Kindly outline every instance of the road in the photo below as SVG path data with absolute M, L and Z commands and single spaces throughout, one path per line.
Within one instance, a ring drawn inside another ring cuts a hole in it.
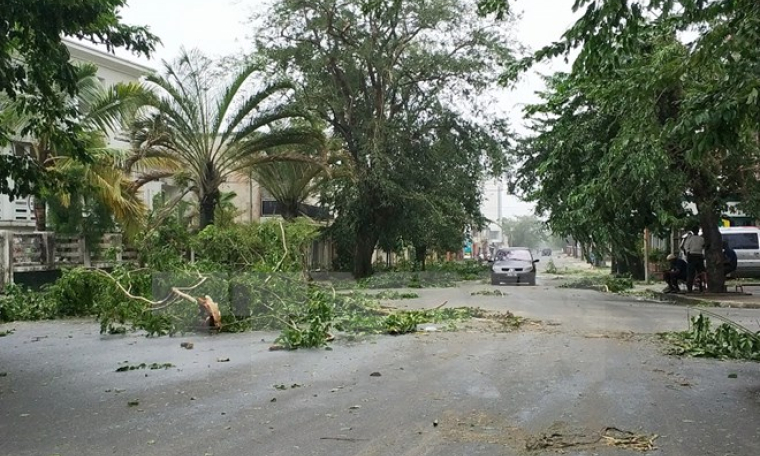
M 355 341 L 339 340 L 329 350 L 267 351 L 277 334 L 263 333 L 148 339 L 138 335 L 102 336 L 90 321 L 4 324 L 0 330 L 15 328 L 15 333 L 0 339 L 0 378 L 0 454 L 17 456 L 188 455 L 502 455 L 553 454 L 561 448 L 568 455 L 636 455 L 632 448 L 611 446 L 599 434 L 608 426 L 631 432 L 637 437 L 658 435 L 652 455 L 760 455 L 760 369 L 757 364 L 670 357 L 653 333 L 686 328 L 687 308 L 638 301 L 589 291 L 554 288 L 554 282 L 540 277 L 538 287 L 500 287 L 506 296 L 470 296 L 473 291 L 494 289 L 490 285 L 472 284 L 453 289 L 422 290 L 420 299 L 402 301 L 406 306 L 467 305 L 517 313 L 536 321 L 515 332 L 492 332 L 462 327 L 456 332 L 434 332 L 396 337 L 380 336 Z M 169 369 L 114 372 L 123 363 L 173 363 Z M 760 311 L 720 309 L 749 325 L 760 319 Z M 195 343 L 192 351 L 179 347 L 184 340 Z

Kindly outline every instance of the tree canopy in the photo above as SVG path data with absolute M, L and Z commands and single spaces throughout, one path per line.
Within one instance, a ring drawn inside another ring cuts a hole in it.
M 126 0 L 82 0 L 75 2 L 62 2 L 55 0 L 1 0 L 0 5 L 0 93 L 14 102 L 19 114 L 28 116 L 31 120 L 22 131 L 10 131 L 0 127 L 0 147 L 5 146 L 12 136 L 37 136 L 50 125 L 57 125 L 54 130 L 45 132 L 62 148 L 68 148 L 80 159 L 87 158 L 74 106 L 58 95 L 62 92 L 73 98 L 77 92 L 77 68 L 69 61 L 70 55 L 61 37 L 70 37 L 104 45 L 110 50 L 123 48 L 139 54 L 149 55 L 160 40 L 145 27 L 124 24 L 117 12 L 126 5 Z M 10 155 L 0 155 L 0 192 L 14 197 L 40 193 L 44 187 L 57 184 L 56 176 L 27 158 Z
M 517 68 L 579 48 L 579 53 L 570 75 L 557 75 L 551 80 L 542 105 L 531 108 L 527 114 L 536 121 L 536 136 L 525 141 L 526 165 L 518 182 L 540 208 L 552 212 L 549 221 L 555 229 L 581 239 L 592 239 L 634 252 L 634 235 L 648 228 L 673 226 L 674 219 L 685 218 L 684 202 L 694 202 L 708 243 L 707 256 L 711 291 L 723 290 L 721 239 L 718 224 L 727 202 L 740 200 L 740 208 L 756 215 L 760 196 L 757 181 L 760 158 L 757 137 L 758 91 L 757 66 L 760 60 L 757 31 L 760 9 L 756 1 L 690 1 L 682 0 L 635 2 L 577 0 L 575 9 L 586 7 L 584 15 L 556 42 L 523 61 Z M 693 41 L 682 40 L 683 31 L 697 36 Z
M 494 83 L 502 64 L 512 56 L 506 34 L 487 20 L 477 18 L 472 4 L 459 0 L 391 1 L 279 0 L 267 14 L 265 32 L 259 36 L 258 50 L 278 64 L 278 70 L 294 75 L 303 87 L 304 103 L 313 108 L 337 137 L 341 137 L 352 162 L 354 177 L 334 182 L 337 187 L 326 195 L 339 216 L 332 228 L 344 244 L 340 250 L 353 258 L 353 272 L 358 278 L 371 274 L 371 256 L 381 236 L 393 238 L 415 232 L 417 243 L 422 242 L 414 223 L 430 226 L 431 221 L 455 220 L 461 246 L 465 219 L 476 219 L 480 211 L 472 211 L 478 192 L 466 192 L 460 197 L 442 189 L 449 184 L 475 189 L 486 170 L 503 165 L 504 128 L 496 122 L 474 122 L 471 118 L 487 119 L 477 97 Z M 434 160 L 441 147 L 447 148 L 447 160 Z M 476 149 L 477 142 L 490 146 Z M 433 186 L 424 184 L 436 180 Z
M 172 177 L 184 187 L 180 197 L 188 193 L 196 196 L 200 209 L 200 229 L 212 224 L 221 195 L 220 186 L 233 175 L 257 165 L 276 161 L 291 160 L 319 163 L 312 157 L 301 154 L 285 152 L 273 154 L 266 152 L 281 146 L 304 144 L 313 144 L 317 150 L 322 142 L 322 132 L 309 124 L 282 126 L 283 122 L 293 119 L 309 119 L 309 113 L 291 103 L 293 84 L 285 80 L 280 80 L 258 87 L 251 87 L 250 83 L 259 68 L 257 62 L 247 62 L 228 75 L 219 75 L 216 70 L 216 64 L 198 51 L 183 52 L 174 63 L 165 63 L 165 75 L 152 75 L 147 78 L 147 87 L 153 91 L 145 99 L 133 126 L 134 155 L 130 160 L 129 170 L 145 161 L 152 166 L 144 167 L 135 187 L 163 177 Z

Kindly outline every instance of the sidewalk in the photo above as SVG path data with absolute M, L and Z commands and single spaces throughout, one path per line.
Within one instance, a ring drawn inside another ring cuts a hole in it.
M 683 293 L 675 294 L 663 292 L 665 284 L 657 284 L 655 285 L 635 285 L 633 290 L 638 291 L 652 293 L 656 299 L 677 304 L 695 306 L 705 306 L 733 308 L 760 309 L 760 287 L 745 287 L 744 293 L 730 291 L 725 293 L 702 293 L 696 292 L 688 294 Z

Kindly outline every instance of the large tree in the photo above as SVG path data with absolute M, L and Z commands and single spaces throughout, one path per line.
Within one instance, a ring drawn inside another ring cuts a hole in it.
M 486 222 L 481 212 L 482 190 L 479 184 L 484 175 L 483 156 L 499 158 L 508 144 L 508 133 L 504 125 L 492 123 L 489 128 L 467 120 L 440 105 L 430 111 L 436 113 L 428 118 L 407 118 L 402 124 L 407 134 L 400 137 L 394 160 L 396 166 L 388 184 L 395 186 L 396 190 L 391 198 L 398 215 L 392 220 L 387 221 L 380 239 L 384 245 L 394 245 L 400 241 L 414 248 L 416 261 L 422 268 L 429 250 L 440 253 L 460 251 L 468 228 L 479 228 Z
M 422 161 L 423 168 L 404 169 L 416 151 L 406 148 L 412 139 L 423 134 L 420 129 L 446 108 L 465 119 L 465 113 L 484 118 L 476 97 L 493 82 L 497 66 L 511 56 L 505 35 L 486 21 L 475 17 L 473 5 L 463 0 L 380 1 L 374 0 L 278 0 L 267 14 L 266 27 L 258 42 L 258 49 L 279 64 L 279 69 L 295 76 L 303 86 L 304 102 L 314 107 L 336 135 L 342 138 L 356 170 L 353 179 L 338 183 L 339 187 L 329 195 L 339 217 L 332 228 L 340 232 L 339 240 L 351 244 L 340 250 L 353 256 L 353 273 L 358 278 L 370 275 L 372 254 L 381 235 L 395 224 L 409 222 L 414 212 L 406 211 L 404 204 L 416 195 L 401 184 L 405 171 L 447 179 L 435 162 Z M 484 170 L 488 160 L 481 158 L 474 160 Z M 469 181 L 470 185 L 477 187 L 477 181 Z
M 220 186 L 231 176 L 261 164 L 292 160 L 310 163 L 319 163 L 311 156 L 284 151 L 280 153 L 267 153 L 286 145 L 311 144 L 317 149 L 323 141 L 321 131 L 309 124 L 281 125 L 289 120 L 308 118 L 308 112 L 290 102 L 293 85 L 286 81 L 276 81 L 257 88 L 253 79 L 260 67 L 256 62 L 245 63 L 228 77 L 219 74 L 217 64 L 196 51 L 189 53 L 183 52 L 173 64 L 165 63 L 165 75 L 152 75 L 147 78 L 147 85 L 154 93 L 147 97 L 134 124 L 133 135 L 135 152 L 129 163 L 128 170 L 133 170 L 146 160 L 154 166 L 144 166 L 134 188 L 156 179 L 172 177 L 185 188 L 182 194 L 193 193 L 199 203 L 200 229 L 214 223 L 214 215 L 221 196 Z M 165 166 L 156 167 L 162 160 Z
M 71 37 L 105 45 L 108 49 L 123 48 L 146 55 L 153 51 L 158 39 L 145 27 L 130 26 L 123 23 L 117 12 L 126 5 L 126 0 L 82 0 L 75 2 L 63 2 L 56 0 L 1 0 L 0 5 L 0 92 L 12 100 L 21 100 L 13 106 L 20 114 L 37 120 L 16 131 L 0 127 L 0 147 L 4 147 L 12 136 L 38 136 L 51 125 L 55 125 L 55 130 L 43 132 L 52 136 L 60 148 L 69 148 L 78 159 L 87 159 L 86 146 L 83 141 L 74 106 L 58 95 L 63 91 L 71 98 L 75 97 L 78 89 L 77 69 L 71 62 L 68 50 L 62 41 L 62 37 Z M 36 162 L 27 158 L 10 155 L 0 155 L 0 193 L 18 196 L 37 194 L 56 183 L 55 176 Z
M 638 230 L 648 224 L 646 218 L 661 220 L 677 214 L 681 210 L 660 212 L 655 209 L 669 206 L 666 190 L 695 204 L 707 242 L 707 259 L 710 291 L 722 291 L 724 282 L 719 221 L 728 201 L 739 200 L 743 209 L 756 215 L 760 198 L 757 176 L 760 165 L 757 131 L 760 52 L 760 36 L 756 33 L 760 20 L 760 4 L 750 0 L 728 1 L 655 0 L 636 2 L 577 0 L 575 9 L 585 8 L 585 12 L 558 42 L 541 50 L 524 62 L 524 67 L 535 61 L 579 50 L 570 78 L 574 87 L 603 113 L 616 115 L 604 158 L 615 169 L 627 172 L 615 174 L 587 175 L 579 180 L 579 198 L 603 197 L 605 187 L 616 186 L 626 189 L 617 199 L 610 217 L 623 211 L 625 217 L 632 213 L 643 218 L 628 228 Z M 676 38 L 684 31 L 697 34 L 696 39 L 687 43 Z

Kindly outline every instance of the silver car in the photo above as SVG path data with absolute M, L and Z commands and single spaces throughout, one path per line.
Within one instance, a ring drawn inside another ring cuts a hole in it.
M 535 265 L 539 260 L 533 258 L 531 251 L 527 248 L 508 248 L 499 250 L 496 254 L 491 273 L 491 281 L 492 285 L 499 285 L 502 283 L 510 283 L 536 285 L 536 274 Z

